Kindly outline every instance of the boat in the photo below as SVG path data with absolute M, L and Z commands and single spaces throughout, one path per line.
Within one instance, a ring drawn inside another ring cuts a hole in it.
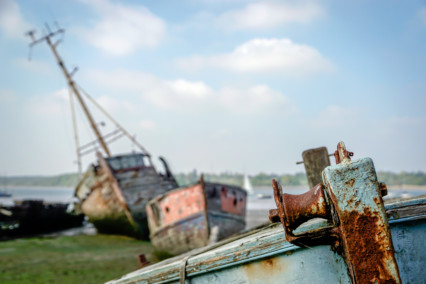
M 260 193 L 256 195 L 257 199 L 271 199 L 272 197 L 272 195 Z
M 112 156 L 105 158 L 102 154 L 98 153 L 98 163 L 94 165 L 90 166 L 76 187 L 75 194 L 79 201 L 78 206 L 100 233 L 113 234 L 121 234 L 144 239 L 148 239 L 149 235 L 146 210 L 145 208 L 148 201 L 158 195 L 178 187 L 177 183 L 165 163 L 166 174 L 159 174 L 154 167 L 148 156 L 140 153 Z
M 245 219 L 247 194 L 245 190 L 239 187 L 217 183 L 205 182 L 202 175 L 200 181 L 196 184 L 170 191 L 153 199 L 148 203 L 146 208 L 150 233 L 150 240 L 157 250 L 164 251 L 174 255 L 177 255 L 190 250 L 203 247 L 211 243 L 214 243 L 241 231 L 246 227 Z
M 247 194 L 249 195 L 253 195 L 254 193 L 253 187 L 247 174 L 244 175 L 243 185 L 243 189 L 246 190 Z
M 58 230 L 81 226 L 84 219 L 84 214 L 75 214 L 68 210 L 69 203 L 58 203 L 46 202 L 42 200 L 35 200 L 29 199 L 27 200 L 18 200 L 14 201 L 14 205 L 4 206 L 5 205 L 0 206 L 0 232 L 2 237 L 11 237 L 35 234 L 37 233 L 57 231 Z
M 74 72 L 69 72 L 56 49 L 57 43 L 53 43 L 53 39 L 56 35 L 63 34 L 64 30 L 59 28 L 55 31 L 51 31 L 49 26 L 46 27 L 47 34 L 36 40 L 34 31 L 27 32 L 32 40 L 31 46 L 43 42 L 47 43 L 55 57 L 57 62 L 67 81 L 70 92 L 70 99 L 73 118 L 78 169 L 81 174 L 82 164 L 81 160 L 83 155 L 95 152 L 97 159 L 82 176 L 75 190 L 75 196 L 79 199 L 74 208 L 82 211 L 89 219 L 100 233 L 122 234 L 144 239 L 148 239 L 149 234 L 145 207 L 149 199 L 178 187 L 177 183 L 164 158 L 159 157 L 165 169 L 162 173 L 158 172 L 152 163 L 151 154 L 113 118 L 85 91 L 71 78 Z M 96 139 L 84 145 L 80 145 L 75 116 L 74 99 L 76 99 L 87 119 Z M 84 99 L 89 101 L 112 122 L 116 129 L 110 133 L 102 134 Z M 130 151 L 125 154 L 111 154 L 109 144 L 124 136 L 126 137 L 138 148 L 137 152 Z
M 413 199 L 404 199 L 391 203 L 384 203 L 382 198 L 386 193 L 386 186 L 378 181 L 373 162 L 370 158 L 351 160 L 343 143 L 339 143 L 337 153 L 336 165 L 327 166 L 322 172 L 322 181 L 306 193 L 299 195 L 283 194 L 281 186 L 273 179 L 273 191 L 276 207 L 270 211 L 268 216 L 272 223 L 224 240 L 218 243 L 171 258 L 124 275 L 118 279 L 109 281 L 108 284 L 142 283 L 312 283 L 423 283 L 425 278 L 426 243 L 423 238 L 426 228 L 426 195 Z

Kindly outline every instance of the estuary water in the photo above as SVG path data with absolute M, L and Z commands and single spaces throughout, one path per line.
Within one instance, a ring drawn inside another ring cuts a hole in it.
M 2 191 L 13 195 L 10 197 L 0 197 L 0 204 L 9 205 L 13 204 L 13 200 L 36 199 L 44 200 L 47 202 L 70 203 L 74 201 L 73 195 L 74 191 L 74 187 L 32 187 L 25 186 L 19 187 L 10 187 Z M 262 210 L 274 208 L 275 204 L 273 197 L 273 191 L 271 187 L 254 187 L 254 194 L 248 197 L 247 210 Z M 388 195 L 384 199 L 393 198 L 398 198 L 402 197 L 405 198 L 423 195 L 426 194 L 426 189 L 403 189 L 395 190 L 389 189 Z M 293 194 L 300 194 L 305 192 L 309 189 L 301 187 L 283 187 L 283 192 Z
M 35 199 L 45 200 L 46 202 L 71 203 L 74 201 L 73 193 L 75 188 L 69 187 L 10 187 L 6 190 L 1 191 L 12 194 L 12 197 L 0 197 L 0 204 L 7 205 L 13 205 L 14 200 Z M 246 227 L 247 229 L 259 226 L 268 221 L 268 214 L 270 209 L 276 208 L 275 202 L 273 198 L 273 191 L 271 187 L 254 187 L 254 194 L 248 196 L 246 219 Z M 426 189 L 416 189 L 402 189 L 396 190 L 389 189 L 388 195 L 384 199 L 403 197 L 401 198 L 406 198 L 418 196 L 426 194 Z M 79 228 L 75 228 L 51 234 L 49 235 L 65 235 L 88 234 L 95 234 L 96 232 L 95 228 L 90 223 L 85 222 L 84 226 Z M 282 192 L 293 194 L 300 194 L 305 192 L 309 189 L 301 187 L 284 187 Z

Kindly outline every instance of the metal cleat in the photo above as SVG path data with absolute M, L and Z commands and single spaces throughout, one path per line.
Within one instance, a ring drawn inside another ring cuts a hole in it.
M 275 179 L 273 182 L 274 196 L 277 208 L 270 211 L 269 217 L 272 222 L 280 221 L 283 225 L 287 241 L 300 246 L 311 246 L 325 244 L 331 245 L 333 250 L 342 255 L 346 263 L 353 283 L 401 283 L 388 223 L 384 208 L 382 197 L 387 191 L 386 186 L 382 183 L 378 182 L 373 162 L 369 157 L 353 161 L 349 158 L 354 154 L 347 151 L 343 142 L 339 142 L 334 155 L 336 159 L 336 165 L 329 166 L 323 170 L 322 175 L 323 184 L 318 184 L 309 191 L 300 195 L 282 194 L 282 188 Z M 315 218 L 327 219 L 328 225 L 320 228 L 298 233 L 294 233 L 301 224 Z

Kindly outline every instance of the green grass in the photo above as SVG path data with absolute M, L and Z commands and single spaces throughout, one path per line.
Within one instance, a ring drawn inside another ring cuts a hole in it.
M 144 253 L 150 263 L 159 261 L 150 242 L 145 242 L 122 236 L 102 235 L 88 236 L 79 234 L 79 236 L 48 238 L 35 238 L 23 239 L 0 242 L 0 283 L 102 283 L 119 277 L 138 268 L 138 255 Z

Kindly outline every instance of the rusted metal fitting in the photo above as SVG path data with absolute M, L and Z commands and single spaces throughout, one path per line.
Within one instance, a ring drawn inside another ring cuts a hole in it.
M 347 151 L 344 143 L 343 142 L 339 142 L 337 146 L 337 150 L 334 153 L 336 164 L 340 164 L 342 162 L 350 162 L 351 160 L 350 156 L 351 157 L 355 155 L 353 154 L 355 153 Z
M 139 268 L 141 268 L 145 266 L 150 264 L 147 260 L 146 256 L 144 255 L 146 254 L 140 254 L 139 256 L 138 254 Z
M 280 222 L 280 217 L 278 213 L 278 210 L 276 209 L 272 209 L 270 210 L 269 211 L 269 215 L 268 217 L 271 222 L 274 223 Z
M 349 274 L 353 283 L 401 283 L 395 257 L 388 223 L 383 204 L 382 195 L 386 193 L 386 186 L 378 181 L 372 160 L 368 158 L 353 161 L 349 158 L 354 155 L 347 151 L 343 142 L 339 142 L 335 155 L 337 164 L 324 169 L 322 176 L 324 187 L 321 183 L 302 195 L 283 194 L 282 189 L 276 180 L 273 180 L 274 197 L 278 209 L 270 210 L 269 217 L 272 222 L 280 221 L 283 225 L 287 241 L 303 247 L 329 243 L 336 252 L 342 255 L 347 265 Z M 296 234 L 296 230 L 302 223 L 317 217 L 327 219 L 330 225 Z
M 311 219 L 316 218 L 321 218 L 330 219 L 330 213 L 324 198 L 324 196 L 321 184 L 318 184 L 309 191 L 301 195 L 283 194 L 280 200 L 281 207 L 283 208 L 283 214 L 284 226 L 290 230 L 294 230 L 302 224 Z M 273 181 L 274 197 L 281 194 L 281 185 L 274 179 Z M 274 220 L 280 220 L 278 210 L 270 210 L 270 217 Z
M 388 193 L 387 185 L 385 183 L 381 182 L 379 182 L 379 189 L 381 193 L 382 198 L 383 197 L 387 195 Z

